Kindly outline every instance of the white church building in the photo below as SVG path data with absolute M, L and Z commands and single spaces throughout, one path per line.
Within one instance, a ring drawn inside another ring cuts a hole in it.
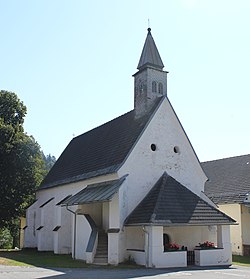
M 148 32 L 134 79 L 134 109 L 127 113 L 72 139 L 41 184 L 36 194 L 36 202 L 27 209 L 27 225 L 24 231 L 24 247 L 36 248 L 40 251 L 53 251 L 57 254 L 72 254 L 73 259 L 80 259 L 89 263 L 118 264 L 130 259 L 141 265 L 158 268 L 167 267 L 184 267 L 188 265 L 209 266 L 231 266 L 230 226 L 236 222 L 217 209 L 216 205 L 204 194 L 204 184 L 208 179 L 184 130 L 167 96 L 167 71 L 163 70 L 164 66 L 152 36 L 150 27 Z M 208 247 L 199 244 L 214 242 Z

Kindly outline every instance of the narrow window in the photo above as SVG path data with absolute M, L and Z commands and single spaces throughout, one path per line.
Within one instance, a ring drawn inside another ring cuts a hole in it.
M 152 92 L 157 92 L 157 88 L 156 90 L 157 86 L 155 81 L 153 81 L 152 84 Z
M 143 91 L 143 84 L 140 84 L 140 93 L 144 92 Z
M 61 227 L 62 226 L 57 226 L 52 230 L 54 231 L 58 231 Z
M 44 226 L 40 226 L 35 230 L 39 230 L 38 231 L 42 229 Z
M 161 83 L 159 83 L 158 88 L 158 93 L 163 94 L 163 84 Z

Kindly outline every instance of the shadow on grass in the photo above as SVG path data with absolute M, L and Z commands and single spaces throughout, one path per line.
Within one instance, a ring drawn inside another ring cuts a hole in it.
M 192 267 L 182 268 L 160 269 L 153 269 L 141 267 L 134 265 L 119 265 L 118 267 L 110 266 L 98 266 L 87 264 L 85 262 L 77 260 L 73 260 L 70 255 L 56 255 L 52 252 L 39 252 L 35 249 L 26 249 L 18 251 L 0 251 L 0 265 L 2 259 L 6 261 L 6 265 L 29 266 L 39 267 L 47 269 L 48 274 L 47 279 L 53 279 L 82 278 L 95 279 L 100 278 L 104 279 L 108 278 L 123 279 L 129 278 L 152 277 L 159 275 L 175 273 L 181 273 L 180 274 L 193 270 L 198 271 L 208 269 L 222 269 L 226 267 L 212 267 L 208 268 Z M 41 272 L 41 270 L 34 268 L 34 271 L 39 275 L 34 278 L 40 278 L 39 272 Z M 27 277 L 19 277 L 23 279 Z
M 140 269 L 143 267 L 132 263 L 126 263 L 115 266 L 109 265 L 105 266 L 101 266 L 90 264 L 86 264 L 86 262 L 81 260 L 73 260 L 71 255 L 64 255 L 54 254 L 53 252 L 49 252 L 37 251 L 37 249 L 24 249 L 20 250 L 0 250 L 0 265 L 13 266 L 29 266 L 49 268 L 94 268 L 113 269 L 117 268 L 122 269 L 130 268 L 131 269 Z
M 91 266 L 82 261 L 72 259 L 71 255 L 57 255 L 52 252 L 39 252 L 35 249 L 24 249 L 22 250 L 0 251 L 0 264 L 4 265 L 25 266 L 48 267 L 82 268 L 86 268 Z

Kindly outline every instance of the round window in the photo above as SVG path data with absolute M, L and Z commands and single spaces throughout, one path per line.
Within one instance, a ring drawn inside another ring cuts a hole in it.
M 156 151 L 156 145 L 155 144 L 151 144 L 151 149 L 152 151 Z
M 178 146 L 175 146 L 174 149 L 174 153 L 179 154 L 180 154 L 180 150 Z

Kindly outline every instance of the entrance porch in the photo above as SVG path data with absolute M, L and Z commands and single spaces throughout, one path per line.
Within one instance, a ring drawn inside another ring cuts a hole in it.
M 215 226 L 184 226 L 172 227 L 162 226 L 126 227 L 127 244 L 127 258 L 133 259 L 137 264 L 144 265 L 148 267 L 164 268 L 175 267 L 185 267 L 190 264 L 192 264 L 199 266 L 228 266 L 232 264 L 231 252 L 230 233 L 229 226 L 225 225 L 219 225 Z M 206 241 L 214 242 L 214 248 L 210 248 L 206 249 L 199 246 L 200 243 L 204 243 Z M 174 244 L 179 247 L 178 251 L 171 248 L 170 244 Z M 194 254 L 193 264 L 190 259 L 189 254 Z M 170 243 L 165 243 L 167 238 Z
M 84 260 L 88 263 L 108 264 L 117 264 L 120 262 L 119 243 L 120 222 L 119 207 L 119 189 L 126 177 L 123 177 L 119 179 L 89 185 L 85 188 L 73 196 L 64 204 L 74 217 L 73 223 L 72 250 L 72 258 Z

